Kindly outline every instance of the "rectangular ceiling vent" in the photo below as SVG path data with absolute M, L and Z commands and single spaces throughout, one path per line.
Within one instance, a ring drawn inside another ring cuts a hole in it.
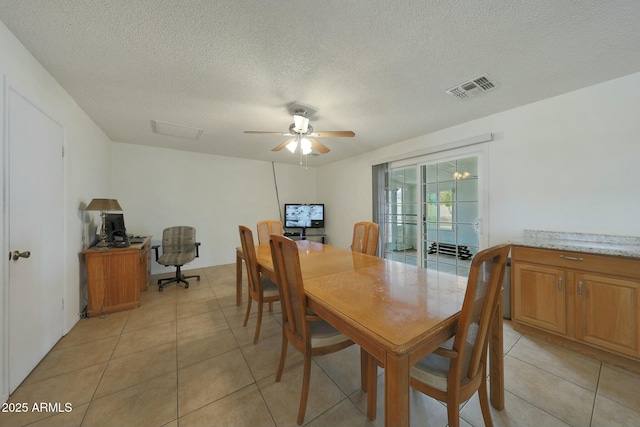
M 486 74 L 468 81 L 446 91 L 447 94 L 454 96 L 460 99 L 465 99 L 476 96 L 499 87 L 499 84 L 491 79 L 487 74 Z
M 199 139 L 203 132 L 203 130 L 186 126 L 169 123 L 155 120 L 151 120 L 152 132 L 158 134 L 162 135 L 182 138 L 186 139 L 195 140 Z

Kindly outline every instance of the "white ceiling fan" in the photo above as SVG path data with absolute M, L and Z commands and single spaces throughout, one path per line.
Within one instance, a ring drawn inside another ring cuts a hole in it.
M 294 123 L 290 124 L 288 132 L 252 131 L 243 131 L 247 134 L 265 134 L 278 135 L 292 137 L 272 149 L 272 151 L 279 151 L 285 147 L 294 154 L 299 146 L 301 156 L 311 154 L 313 150 L 321 154 L 329 153 L 330 149 L 316 140 L 315 138 L 330 137 L 355 137 L 354 131 L 314 131 L 313 127 L 309 124 L 309 120 L 306 108 L 294 108 L 293 115 Z

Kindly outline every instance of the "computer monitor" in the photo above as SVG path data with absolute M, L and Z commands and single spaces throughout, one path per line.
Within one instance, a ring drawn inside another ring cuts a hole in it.
M 107 213 L 105 216 L 105 232 L 108 240 L 110 237 L 114 230 L 120 230 L 126 234 L 126 229 L 124 221 L 124 216 L 122 214 Z

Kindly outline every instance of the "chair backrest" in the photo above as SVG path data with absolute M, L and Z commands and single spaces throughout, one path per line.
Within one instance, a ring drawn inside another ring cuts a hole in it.
M 466 291 L 453 345 L 453 349 L 458 352 L 458 357 L 452 360 L 450 374 L 455 375 L 449 379 L 457 383 L 464 382 L 467 378 L 471 379 L 483 371 L 482 364 L 486 363 L 486 356 L 490 327 L 500 295 L 507 257 L 510 249 L 510 244 L 503 244 L 486 249 L 477 253 L 472 260 Z
M 239 228 L 240 237 L 247 273 L 250 292 L 255 295 L 256 293 L 260 291 L 260 274 L 259 272 L 257 258 L 253 236 L 251 229 L 245 226 L 240 225 Z
M 284 236 L 276 235 L 270 236 L 270 242 L 273 264 L 278 286 L 280 293 L 280 300 L 284 307 L 282 311 L 283 319 L 283 324 L 288 336 L 297 340 L 302 343 L 306 342 L 308 334 L 307 323 L 305 318 L 307 311 L 307 302 L 302 279 L 298 249 L 296 243 L 292 240 Z
M 186 226 L 176 226 L 164 229 L 163 232 L 162 246 L 163 254 L 172 253 L 193 253 L 194 259 L 196 252 L 196 231 L 194 227 Z
M 277 220 L 262 220 L 257 223 L 258 239 L 259 244 L 265 244 L 269 242 L 269 238 L 271 234 L 283 235 L 283 225 L 281 221 Z
M 364 253 L 370 255 L 376 255 L 378 245 L 379 227 L 377 223 L 371 222 L 358 222 L 354 224 L 352 243 L 351 247 L 352 251 Z

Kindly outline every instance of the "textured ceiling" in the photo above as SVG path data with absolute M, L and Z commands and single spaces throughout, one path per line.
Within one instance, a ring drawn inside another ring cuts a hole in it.
M 286 137 L 242 134 L 244 130 L 287 131 L 292 119 L 286 108 L 296 100 L 317 109 L 310 122 L 316 130 L 353 130 L 356 138 L 324 138 L 320 141 L 332 150 L 329 154 L 309 157 L 309 166 L 321 165 L 511 108 L 640 71 L 640 0 L 561 0 L 439 1 L 413 0 L 299 0 L 165 1 L 151 0 L 111 1 L 97 0 L 0 0 L 0 19 L 113 141 L 148 145 L 269 161 L 297 163 L 299 158 L 285 150 L 273 154 L 270 149 L 284 141 Z M 443 91 L 487 72 L 501 87 L 462 102 Z M 151 119 L 204 130 L 198 141 L 152 134 Z

